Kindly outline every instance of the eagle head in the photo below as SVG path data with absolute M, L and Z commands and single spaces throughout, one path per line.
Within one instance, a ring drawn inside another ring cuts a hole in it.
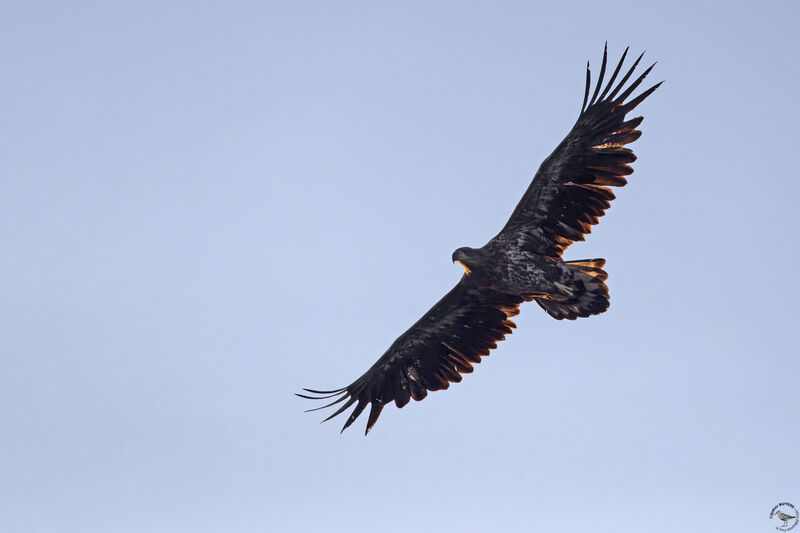
M 466 273 L 470 274 L 476 267 L 480 266 L 482 254 L 480 250 L 468 247 L 461 247 L 454 251 L 452 257 L 452 261 L 460 264 L 464 268 Z

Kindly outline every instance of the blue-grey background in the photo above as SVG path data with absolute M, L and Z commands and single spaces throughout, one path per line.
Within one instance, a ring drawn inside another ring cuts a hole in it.
M 21 532 L 567 531 L 773 532 L 770 509 L 781 501 L 800 503 L 798 202 L 798 2 L 575 3 L 506 2 L 58 3 L 4 1 L 0 27 L 0 531 Z M 389 406 L 368 438 L 362 420 L 340 437 L 342 419 L 319 426 L 320 413 L 302 414 L 311 403 L 292 396 L 300 387 L 337 388 L 353 381 L 461 276 L 449 255 L 459 245 L 480 246 L 500 229 L 541 161 L 569 130 L 580 108 L 587 58 L 597 69 L 605 40 L 615 60 L 627 44 L 659 63 L 650 79 L 667 83 L 639 108 L 646 116 L 633 177 L 587 242 L 568 250 L 567 258 L 607 257 L 613 307 L 604 315 L 574 322 L 555 322 L 533 304 L 524 305 L 517 331 L 461 383 L 401 410 Z

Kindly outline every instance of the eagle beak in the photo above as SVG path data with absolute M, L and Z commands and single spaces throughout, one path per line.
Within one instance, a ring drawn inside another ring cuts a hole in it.
M 454 261 L 456 262 L 463 267 L 467 275 L 469 275 L 471 272 L 470 268 L 467 267 L 462 261 L 458 260 Z

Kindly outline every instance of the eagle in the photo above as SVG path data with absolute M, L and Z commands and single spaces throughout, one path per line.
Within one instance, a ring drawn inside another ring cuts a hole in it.
M 465 271 L 457 285 L 393 343 L 383 355 L 362 375 L 348 386 L 333 390 L 304 389 L 299 397 L 316 400 L 332 399 L 330 403 L 307 411 L 317 411 L 345 402 L 322 422 L 335 417 L 356 404 L 340 431 L 347 429 L 370 405 L 365 434 L 373 427 L 385 406 L 393 401 L 400 409 L 412 399 L 420 401 L 431 391 L 442 390 L 462 380 L 462 374 L 473 372 L 473 367 L 517 326 L 509 319 L 518 314 L 522 303 L 533 300 L 553 318 L 572 320 L 602 313 L 609 308 L 609 293 L 606 284 L 605 260 L 600 258 L 566 261 L 561 256 L 574 241 L 582 241 L 607 210 L 615 196 L 610 187 L 625 186 L 637 156 L 626 146 L 640 137 L 641 116 L 627 120 L 627 115 L 660 86 L 663 81 L 630 98 L 656 64 L 649 67 L 628 84 L 644 54 L 640 55 L 615 85 L 628 52 L 627 48 L 604 87 L 608 53 L 605 45 L 597 83 L 591 95 L 591 70 L 587 61 L 584 97 L 578 119 L 566 137 L 542 163 L 525 193 L 501 231 L 481 248 L 460 247 L 452 255 L 452 261 L 461 265 Z

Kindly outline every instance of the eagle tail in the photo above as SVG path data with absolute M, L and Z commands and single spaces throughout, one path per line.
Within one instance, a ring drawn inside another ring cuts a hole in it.
M 608 278 L 608 274 L 602 269 L 606 260 L 598 258 L 564 262 L 574 273 L 576 279 L 582 282 L 582 287 L 573 295 L 566 299 L 561 300 L 537 298 L 537 303 L 549 314 L 558 320 L 565 319 L 572 320 L 605 312 L 609 306 L 609 294 L 608 289 L 604 281 Z

